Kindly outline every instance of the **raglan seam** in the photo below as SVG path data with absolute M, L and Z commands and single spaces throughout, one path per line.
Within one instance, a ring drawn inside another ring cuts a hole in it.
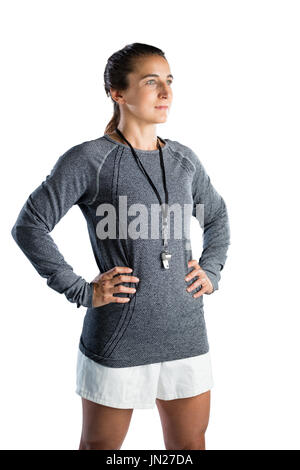
M 174 159 L 176 159 L 180 164 L 187 172 L 189 174 L 193 174 L 193 172 L 191 168 L 184 162 L 184 159 L 187 159 L 192 166 L 193 169 L 195 169 L 195 167 L 193 163 L 187 157 L 183 155 L 181 151 L 177 150 L 174 150 L 170 145 L 170 151 Z M 181 157 L 182 158 L 178 157 L 178 153 Z
M 100 187 L 99 188 L 100 182 L 100 174 L 102 167 L 110 153 L 114 150 L 116 146 L 112 147 L 114 148 L 108 150 L 108 151 L 105 155 L 100 163 L 96 173 L 96 188 L 94 196 L 88 204 L 90 205 L 94 203 L 99 193 Z M 97 153 L 101 156 L 101 154 L 98 147 L 94 141 L 92 141 Z

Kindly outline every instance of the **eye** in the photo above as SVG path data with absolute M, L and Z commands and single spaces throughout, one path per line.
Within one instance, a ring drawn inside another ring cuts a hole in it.
M 151 82 L 152 82 L 156 83 L 154 79 L 150 79 L 152 80 L 149 80 L 145 83 L 148 84 Z M 167 83 L 168 81 L 170 86 L 173 82 L 173 80 L 167 80 Z

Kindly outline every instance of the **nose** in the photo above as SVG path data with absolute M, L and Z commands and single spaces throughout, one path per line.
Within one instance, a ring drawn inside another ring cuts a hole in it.
M 169 91 L 168 91 L 167 87 L 163 86 L 160 92 L 159 93 L 159 97 L 163 97 L 167 99 L 169 95 Z

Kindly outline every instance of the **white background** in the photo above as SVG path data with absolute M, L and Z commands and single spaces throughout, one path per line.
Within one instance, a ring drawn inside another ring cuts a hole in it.
M 104 92 L 103 72 L 109 56 L 129 43 L 143 42 L 162 48 L 174 76 L 172 109 L 167 123 L 157 126 L 158 135 L 182 142 L 192 148 L 203 162 L 215 187 L 226 202 L 230 216 L 231 244 L 218 291 L 205 298 L 205 310 L 215 385 L 211 393 L 211 414 L 206 436 L 206 449 L 300 449 L 299 308 L 299 127 L 300 121 L 299 2 L 295 1 L 174 1 L 131 2 L 71 1 L 28 1 L 1 1 L 0 24 L 2 53 L 1 94 L 1 196 L 3 220 L 1 234 L 1 443 L 1 449 L 78 449 L 82 418 L 81 399 L 75 392 L 76 356 L 85 311 L 49 288 L 14 242 L 10 231 L 26 198 L 45 178 L 60 155 L 75 144 L 101 136 L 112 115 L 112 103 Z M 52 236 L 74 271 L 90 281 L 98 274 L 84 219 L 78 207 L 73 207 L 53 230 Z M 158 410 L 135 410 L 122 449 L 165 449 Z M 194 258 L 201 256 L 201 233 L 194 218 L 192 232 Z

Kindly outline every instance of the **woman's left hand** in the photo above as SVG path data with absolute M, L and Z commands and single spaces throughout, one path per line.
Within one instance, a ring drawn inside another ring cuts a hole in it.
M 205 272 L 198 263 L 197 260 L 189 260 L 188 263 L 188 267 L 190 267 L 194 266 L 194 270 L 189 273 L 185 278 L 186 281 L 188 281 L 195 277 L 199 278 L 188 287 L 187 290 L 189 292 L 195 289 L 199 286 L 202 285 L 202 287 L 199 291 L 194 294 L 193 295 L 194 299 L 199 297 L 203 294 L 205 293 L 210 294 L 212 293 L 214 289 L 212 284 Z

